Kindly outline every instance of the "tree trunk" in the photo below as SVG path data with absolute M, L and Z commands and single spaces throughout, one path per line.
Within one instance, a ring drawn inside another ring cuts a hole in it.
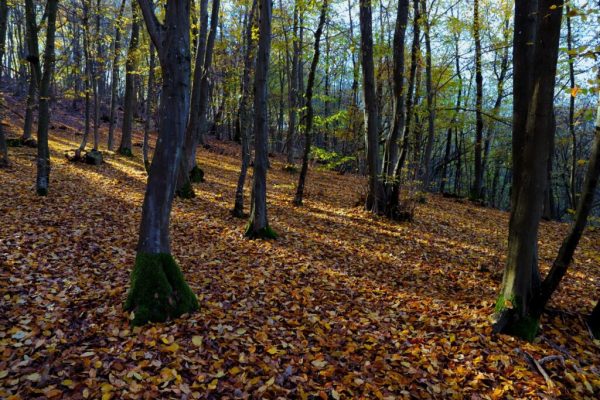
M 144 130 L 143 153 L 143 161 L 146 172 L 149 172 L 150 166 L 148 151 L 149 145 L 150 122 L 153 114 L 154 108 L 153 109 L 155 93 L 154 89 L 155 81 L 154 83 L 155 69 L 155 51 L 154 46 L 151 42 L 149 52 L 150 52 L 149 71 L 147 89 Z
M 378 214 L 384 211 L 385 207 L 385 195 L 380 177 L 379 140 L 379 118 L 378 114 L 374 71 L 372 25 L 372 9 L 370 0 L 365 0 L 360 3 L 359 7 L 360 11 L 361 49 L 361 59 L 363 74 L 363 86 L 365 110 L 365 119 L 366 131 L 365 144 L 367 149 L 368 191 L 365 208 L 369 211 Z
M 386 142 L 384 157 L 383 172 L 385 181 L 386 199 L 385 209 L 384 213 L 390 218 L 394 219 L 398 218 L 400 185 L 401 175 L 399 165 L 399 152 L 402 139 L 405 135 L 406 125 L 405 100 L 404 79 L 405 79 L 404 54 L 405 37 L 409 10 L 409 0 L 400 0 L 398 6 L 394 36 L 393 71 L 393 118 L 389 136 Z
M 422 10 L 424 17 L 425 36 L 426 58 L 426 91 L 428 118 L 428 132 L 426 146 L 424 155 L 421 180 L 425 190 L 430 190 L 431 168 L 431 160 L 435 136 L 435 115 L 434 92 L 432 85 L 432 68 L 431 51 L 430 28 L 430 23 L 426 8 L 426 0 L 421 0 Z
M 303 160 L 298 182 L 297 189 L 293 203 L 298 206 L 302 205 L 305 182 L 308 169 L 308 165 L 311 148 L 312 135 L 314 112 L 312 101 L 316 72 L 320 56 L 320 43 L 323 27 L 325 23 L 328 5 L 328 1 L 324 0 L 322 4 L 320 17 L 318 26 L 315 34 L 314 53 L 308 78 L 307 89 L 305 97 L 306 99 L 306 115 L 304 131 L 305 131 L 305 147 L 303 156 Z
M 132 133 L 134 122 L 134 117 L 136 102 L 136 74 L 138 54 L 137 55 L 139 40 L 140 17 L 138 7 L 135 2 L 132 2 L 132 19 L 131 36 L 129 44 L 126 65 L 126 76 L 124 102 L 124 111 L 122 125 L 122 133 L 121 140 L 118 151 L 121 155 L 132 156 Z
M 571 10 L 568 4 L 566 7 L 567 29 L 567 51 L 569 62 L 569 81 L 571 91 L 569 105 L 569 119 L 568 121 L 569 133 L 571 137 L 571 166 L 569 187 L 570 185 L 569 196 L 570 203 L 573 210 L 577 205 L 577 163 L 578 159 L 577 152 L 577 139 L 574 122 L 576 87 L 574 67 L 575 58 L 572 52 L 573 43 L 571 17 Z
M 100 63 L 97 61 L 102 58 L 101 52 L 102 48 L 101 44 L 102 44 L 100 29 L 101 0 L 97 0 L 96 7 L 96 20 L 95 29 L 96 53 L 92 60 L 92 83 L 94 99 L 94 143 L 93 150 L 98 152 L 100 138 L 99 134 L 100 116 L 100 105 L 101 101 L 100 96 L 100 81 L 101 77 L 100 68 Z
M 417 69 L 420 47 L 420 26 L 419 21 L 420 17 L 419 4 L 419 0 L 413 0 L 413 9 L 414 13 L 413 20 L 413 34 L 411 50 L 411 66 L 409 76 L 407 93 L 406 98 L 406 116 L 405 131 L 402 138 L 402 145 L 397 168 L 399 174 L 404 167 L 409 149 L 409 133 L 413 116 L 414 100 L 413 94 L 415 91 L 415 86 L 417 78 Z
M 250 216 L 245 235 L 250 238 L 277 238 L 276 233 L 269 227 L 267 213 L 267 179 L 268 157 L 268 76 L 271 42 L 271 32 L 272 4 L 271 0 L 259 0 L 260 13 L 259 22 L 259 36 L 254 88 L 254 126 L 255 146 L 254 177 Z
M 571 226 L 569 233 L 564 240 L 548 274 L 542 283 L 540 292 L 534 303 L 536 315 L 539 317 L 543 312 L 546 305 L 554 292 L 558 287 L 562 279 L 566 273 L 571 262 L 575 251 L 584 231 L 589 216 L 593 207 L 594 197 L 598 186 L 598 182 L 600 174 L 600 102 L 599 100 L 597 111 L 597 117 L 595 131 L 595 138 L 583 187 L 580 199 L 578 204 L 574 222 Z
M 49 105 L 50 101 L 50 85 L 53 73 L 55 60 L 55 44 L 56 20 L 58 5 L 58 0 L 48 0 L 47 9 L 47 17 L 46 40 L 44 52 L 44 68 L 40 83 L 39 98 L 39 110 L 37 139 L 38 143 L 36 163 L 37 167 L 36 190 L 37 194 L 41 196 L 47 196 L 49 186 L 50 164 L 50 156 L 48 142 L 48 135 L 50 115 Z M 39 58 L 37 61 L 39 71 Z
M 475 68 L 476 90 L 476 133 L 474 150 L 475 154 L 474 158 L 475 162 L 474 167 L 474 180 L 471 191 L 471 200 L 482 200 L 483 175 L 484 175 L 482 158 L 483 138 L 483 116 L 482 112 L 483 102 L 483 86 L 482 63 L 481 35 L 480 30 L 481 26 L 479 6 L 479 0 L 474 0 L 474 22 L 473 26 L 475 45 Z
M 5 46 L 7 26 L 8 16 L 8 6 L 7 1 L 3 0 L 0 4 L 0 84 L 4 73 L 3 68 L 3 60 L 5 52 Z M 4 99 L 0 93 L 0 167 L 4 167 L 9 165 L 8 146 L 7 148 L 6 136 L 2 122 L 3 116 L 3 105 Z
M 111 77 L 111 91 L 109 124 L 108 141 L 107 147 L 109 151 L 113 149 L 114 135 L 114 131 L 117 121 L 116 105 L 117 101 L 117 92 L 119 81 L 119 63 L 121 48 L 121 32 L 122 28 L 121 23 L 125 5 L 125 0 L 121 0 L 121 3 L 116 21 L 114 45 L 114 52 Z
M 204 143 L 203 135 L 206 128 L 206 115 L 208 107 L 209 87 L 208 72 L 212 62 L 212 56 L 218 21 L 220 1 L 214 0 L 211 15 L 210 33 L 208 30 L 208 17 L 207 12 L 208 6 L 206 0 L 201 1 L 201 28 L 196 56 L 190 118 L 187 125 L 185 142 L 177 182 L 176 195 L 183 198 L 193 198 L 195 195 L 191 184 L 192 180 L 196 176 L 203 177 L 203 173 L 196 165 L 196 153 L 198 142 Z M 201 181 L 202 177 L 193 181 Z
M 258 0 L 253 0 L 247 19 L 247 23 L 245 35 L 245 43 L 244 68 L 241 83 L 241 97 L 238 112 L 238 116 L 236 130 L 239 134 L 241 142 L 241 165 L 235 195 L 235 201 L 232 213 L 236 218 L 244 218 L 244 188 L 250 157 L 250 152 L 249 137 L 251 122 L 249 116 L 248 102 L 250 95 L 250 76 L 252 68 L 252 54 L 255 47 L 255 43 L 252 37 L 252 31 L 254 24 L 254 17 L 256 10 Z
M 539 223 L 542 213 L 543 199 L 547 183 L 547 164 L 553 132 L 551 125 L 562 12 L 562 1 L 557 5 L 554 0 L 539 0 L 539 5 L 532 10 L 530 1 L 520 0 L 516 2 L 514 58 L 514 102 L 515 107 L 513 141 L 513 153 L 519 155 L 520 159 L 514 159 L 514 172 L 516 184 L 513 188 L 513 200 L 509 228 L 508 253 L 501 292 L 497 304 L 497 320 L 494 327 L 495 331 L 507 333 L 530 340 L 534 339 L 539 325 L 531 302 L 539 289 L 539 272 L 537 264 L 537 240 Z M 527 82 L 520 80 L 528 77 L 529 73 L 533 73 L 532 92 L 527 91 Z M 533 63 L 527 64 L 529 53 L 525 46 L 534 47 Z M 533 15 L 531 10 L 545 17 L 533 22 L 525 16 Z M 533 46 L 526 40 L 530 31 L 536 32 Z M 517 106 L 525 107 L 525 124 L 521 125 L 520 117 L 524 111 Z M 530 24 L 534 24 L 534 29 L 530 29 Z M 529 97 L 523 99 L 523 94 Z
M 289 124 L 286 139 L 286 156 L 287 164 L 291 167 L 294 163 L 294 140 L 296 133 L 296 123 L 298 99 L 300 45 L 298 35 L 298 5 L 296 1 L 293 17 L 294 19 L 293 24 L 292 53 L 292 64 L 290 80 L 289 101 Z
M 190 4 L 189 0 L 170 0 L 166 13 L 164 25 L 158 22 L 150 0 L 138 0 L 150 36 L 158 52 L 163 74 L 163 93 L 160 104 L 161 119 L 158 139 L 154 156 L 151 165 L 144 199 L 135 266 L 131 276 L 131 285 L 125 305 L 125 309 L 133 312 L 132 324 L 142 325 L 148 322 L 161 322 L 198 309 L 198 300 L 187 284 L 177 264 L 171 255 L 169 231 L 170 217 L 175 188 L 177 168 L 179 164 L 189 110 L 190 64 Z

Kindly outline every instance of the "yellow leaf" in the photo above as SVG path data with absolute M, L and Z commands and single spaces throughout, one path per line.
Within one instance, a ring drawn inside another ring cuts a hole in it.
M 203 343 L 203 337 L 201 336 L 193 336 L 192 338 L 192 342 L 195 346 L 200 347 L 202 347 Z
M 313 360 L 311 363 L 313 366 L 319 369 L 320 369 L 324 368 L 327 364 L 327 361 L 323 360 Z
M 164 348 L 167 350 L 167 351 L 175 353 L 179 348 L 179 345 L 176 343 L 174 343 Z
M 218 379 L 213 379 L 207 386 L 209 390 L 215 390 L 217 387 L 218 383 Z
M 36 372 L 37 373 L 33 373 L 26 376 L 26 379 L 33 382 L 39 382 L 41 378 L 41 376 L 40 374 Z
M 579 87 L 575 87 L 571 89 L 571 95 L 572 97 L 576 97 L 576 96 L 580 90 L 580 88 Z
M 268 349 L 267 350 L 268 353 L 272 355 L 276 354 L 278 351 L 277 347 L 273 346 L 275 347 L 272 347 Z

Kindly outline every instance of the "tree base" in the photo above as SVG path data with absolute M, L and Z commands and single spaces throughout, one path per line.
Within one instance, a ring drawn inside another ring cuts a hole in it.
M 99 166 L 100 165 L 104 162 L 102 153 L 100 151 L 96 150 L 92 150 L 92 151 L 86 153 L 84 157 L 83 158 L 86 164 Z
M 204 179 L 204 175 L 205 175 L 203 170 L 197 166 L 194 166 L 190 172 L 189 175 L 190 182 L 195 183 L 201 183 L 205 181 Z
M 245 236 L 250 239 L 260 239 L 273 240 L 278 238 L 278 234 L 268 226 L 257 231 L 255 231 L 252 223 L 249 223 L 246 229 Z
M 137 253 L 135 264 L 131 277 L 131 285 L 124 308 L 128 311 L 133 311 L 134 317 L 131 322 L 133 326 L 140 326 L 150 322 L 163 322 L 197 310 L 199 306 L 197 298 L 185 281 L 182 273 L 172 256 L 164 253 L 157 254 Z
M 187 181 L 181 188 L 176 190 L 176 194 L 175 192 L 176 197 L 184 199 L 190 199 L 195 198 L 195 193 L 192 186 L 191 182 Z
M 516 337 L 525 340 L 532 343 L 539 331 L 539 317 L 528 315 L 520 315 L 517 308 L 510 308 L 505 305 L 507 302 L 502 294 L 497 301 L 496 310 L 496 321 L 493 328 L 495 333 L 501 333 Z M 519 303 L 513 299 L 509 302 L 514 305 L 518 305 Z
M 118 151 L 119 154 L 125 156 L 129 157 L 133 157 L 133 154 L 131 149 L 129 148 L 119 148 Z
M 248 218 L 249 216 L 248 214 L 243 212 L 243 209 L 241 209 L 235 208 L 231 210 L 231 215 L 236 218 L 243 219 Z

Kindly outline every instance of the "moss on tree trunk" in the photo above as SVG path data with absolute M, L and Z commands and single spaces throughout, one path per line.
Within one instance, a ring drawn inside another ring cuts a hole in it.
M 161 322 L 178 317 L 185 313 L 189 313 L 198 310 L 199 306 L 197 298 L 185 281 L 182 273 L 172 256 L 164 253 L 156 254 L 138 253 L 136 259 L 131 278 L 131 285 L 125 305 L 125 309 L 134 313 L 132 324 L 138 326 L 151 322 Z

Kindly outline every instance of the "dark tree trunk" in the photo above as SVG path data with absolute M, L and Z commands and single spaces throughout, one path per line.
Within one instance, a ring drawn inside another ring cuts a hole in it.
M 418 88 L 415 91 L 415 87 L 417 78 L 417 71 L 420 43 L 420 26 L 419 21 L 420 17 L 419 4 L 419 0 L 413 0 L 413 9 L 414 13 L 413 18 L 413 34 L 411 50 L 411 66 L 409 76 L 407 93 L 406 98 L 406 116 L 405 131 L 402 138 L 402 146 L 397 169 L 400 173 L 405 164 L 409 149 L 409 133 L 413 116 L 414 100 L 413 94 Z
M 299 70 L 300 56 L 300 44 L 298 36 L 298 5 L 296 1 L 294 12 L 292 45 L 292 64 L 290 80 L 289 101 L 289 124 L 286 139 L 286 150 L 287 164 L 290 166 L 294 164 L 294 140 L 296 133 L 296 123 L 298 99 Z
M 136 102 L 136 84 L 137 52 L 139 39 L 140 17 L 138 7 L 134 1 L 132 4 L 132 21 L 131 36 L 129 44 L 126 65 L 126 75 L 124 103 L 124 111 L 122 125 L 122 134 L 118 152 L 123 155 L 132 156 L 132 133 L 134 122 L 134 117 Z
M 360 3 L 359 7 L 360 11 L 361 49 L 361 61 L 363 73 L 363 86 L 365 109 L 365 117 L 366 133 L 365 142 L 367 150 L 368 190 L 365 208 L 369 211 L 378 214 L 385 210 L 385 194 L 382 182 L 380 178 L 379 137 L 379 118 L 378 114 L 375 81 L 373 54 L 372 19 L 372 9 L 370 0 L 365 0 Z
M 494 331 L 507 333 L 531 340 L 535 337 L 538 327 L 538 322 L 531 302 L 539 289 L 539 272 L 537 264 L 537 236 L 547 182 L 547 165 L 553 133 L 551 126 L 555 83 L 562 12 L 562 1 L 540 0 L 537 9 L 530 9 L 532 1 L 516 1 L 514 58 L 514 104 L 515 108 L 513 142 L 513 152 L 519 155 L 519 159 L 513 158 L 515 179 L 516 183 L 513 187 L 513 198 L 509 228 L 508 253 L 501 292 L 497 304 L 497 320 Z M 533 22 L 522 16 L 530 14 L 532 10 L 545 17 Z M 534 46 L 526 41 L 532 22 L 535 30 Z M 533 64 L 526 64 L 529 58 L 524 46 L 534 47 Z M 519 80 L 527 77 L 533 73 L 532 91 L 527 90 L 527 82 Z M 525 117 L 525 124 L 520 124 L 520 116 Z M 521 95 L 528 95 L 524 100 Z M 516 108 L 522 105 L 525 109 Z
M 143 147 L 142 149 L 144 166 L 147 172 L 149 172 L 150 166 L 148 151 L 149 145 L 149 137 L 151 117 L 152 117 L 154 110 L 154 102 L 155 92 L 154 88 L 155 82 L 154 83 L 155 71 L 155 49 L 153 44 L 151 42 L 149 52 L 150 52 L 149 69 L 147 93 L 146 100 L 146 104 L 144 130 L 144 136 Z
M 190 0 L 171 0 L 166 10 L 165 23 L 160 24 L 156 17 L 150 0 L 138 0 L 150 36 L 157 50 L 163 74 L 163 93 L 161 97 L 160 108 L 161 119 L 156 149 L 151 165 L 144 199 L 135 266 L 131 276 L 131 285 L 125 305 L 125 309 L 134 313 L 132 320 L 133 325 L 141 325 L 150 322 L 161 322 L 198 309 L 198 301 L 186 282 L 177 264 L 171 254 L 169 231 L 170 215 L 174 196 L 177 170 L 181 156 L 189 110 L 190 97 L 189 93 L 190 85 Z
M 569 133 L 571 137 L 571 166 L 569 188 L 569 198 L 571 206 L 574 209 L 577 205 L 577 163 L 578 159 L 577 152 L 577 138 L 575 130 L 575 120 L 574 116 L 575 112 L 575 94 L 576 87 L 574 66 L 575 60 L 574 54 L 572 52 L 573 40 L 571 20 L 571 10 L 568 4 L 566 7 L 567 29 L 567 52 L 569 60 L 569 80 L 571 92 L 569 104 L 569 118 L 568 122 L 569 126 Z
M 475 50 L 475 68 L 476 90 L 476 133 L 474 150 L 475 154 L 474 158 L 475 162 L 474 167 L 474 180 L 471 191 L 471 199 L 476 200 L 481 200 L 482 196 L 483 180 L 484 175 L 482 158 L 483 140 L 483 113 L 482 115 L 483 98 L 482 54 L 480 31 L 480 19 L 479 0 L 474 0 L 474 22 L 473 26 L 474 30 Z
M 583 233 L 589 216 L 593 207 L 594 197 L 598 186 L 598 182 L 600 174 L 600 101 L 599 103 L 597 113 L 594 144 L 590 158 L 581 196 L 578 204 L 574 222 L 571 227 L 569 233 L 563 242 L 548 274 L 542 283 L 540 293 L 534 301 L 534 313 L 538 317 L 542 314 L 546 305 L 557 288 L 566 273 L 571 262 L 575 251 Z
M 117 121 L 116 107 L 117 99 L 117 92 L 119 80 L 119 64 L 121 44 L 121 32 L 122 28 L 121 23 L 125 5 L 125 0 L 122 0 L 119 10 L 119 13 L 116 19 L 113 62 L 112 64 L 111 85 L 111 91 L 109 124 L 108 141 L 107 146 L 109 151 L 113 149 L 114 135 L 114 131 Z
M 432 85 L 432 66 L 431 51 L 430 28 L 430 23 L 426 8 L 426 0 L 421 0 L 422 10 L 424 17 L 425 15 L 424 26 L 426 54 L 426 66 L 425 70 L 426 80 L 426 91 L 428 122 L 428 132 L 426 146 L 424 154 L 421 180 L 425 190 L 430 190 L 431 170 L 431 160 L 435 136 L 435 115 L 434 92 Z
M 8 16 L 8 4 L 6 0 L 2 0 L 0 3 L 0 84 L 4 73 L 3 68 L 3 60 L 5 52 L 5 46 L 7 26 Z M 1 107 L 4 100 L 0 93 L 0 167 L 4 167 L 9 165 L 9 160 L 6 136 L 2 122 L 3 116 L 3 107 Z
M 239 134 L 241 142 L 241 163 L 240 172 L 236 188 L 234 207 L 232 213 L 235 217 L 244 218 L 244 188 L 250 157 L 250 140 L 249 136 L 251 124 L 249 116 L 249 110 L 248 103 L 250 95 L 250 76 L 252 68 L 253 53 L 255 46 L 252 36 L 252 31 L 254 24 L 254 17 L 256 10 L 258 0 L 253 0 L 247 19 L 247 23 L 245 35 L 245 42 L 244 69 L 241 81 L 241 97 L 238 112 L 238 116 L 236 130 Z
M 209 78 L 208 73 L 212 63 L 212 57 L 218 22 L 218 17 L 220 4 L 220 0 L 213 0 L 210 29 L 208 33 L 207 0 L 201 0 L 201 19 L 202 23 L 197 50 L 192 93 L 192 100 L 190 112 L 190 118 L 187 126 L 182 159 L 178 175 L 176 192 L 177 196 L 184 198 L 191 198 L 195 196 L 191 183 L 193 178 L 197 176 L 202 178 L 203 174 L 196 165 L 196 151 L 199 142 L 204 144 L 204 132 L 206 128 L 206 117 L 208 108 L 209 92 Z M 197 182 L 203 179 L 193 179 Z
M 314 112 L 312 101 L 316 72 L 320 56 L 320 42 L 324 25 L 325 23 L 328 5 L 328 1 L 324 0 L 322 4 L 321 12 L 318 26 L 315 34 L 314 53 L 308 78 L 307 89 L 305 97 L 306 111 L 304 132 L 305 134 L 305 146 L 303 156 L 303 160 L 298 182 L 297 190 L 293 202 L 297 206 L 302 205 L 305 181 L 308 170 L 308 165 L 311 148 L 312 135 Z
M 384 212 L 389 218 L 396 219 L 398 215 L 399 205 L 399 198 L 401 175 L 401 171 L 399 167 L 399 152 L 402 139 L 405 135 L 406 127 L 405 99 L 404 80 L 405 79 L 404 54 L 405 37 L 409 10 L 409 0 L 400 0 L 398 5 L 394 37 L 393 72 L 393 118 L 389 136 L 386 143 L 384 156 L 383 173 L 385 177 L 386 203 Z
M 267 213 L 267 179 L 268 157 L 268 87 L 268 76 L 271 42 L 271 32 L 272 4 L 271 0 L 259 0 L 260 13 L 259 22 L 259 36 L 254 88 L 254 123 L 255 149 L 254 174 L 250 217 L 245 235 L 251 238 L 276 238 L 276 233 L 269 227 Z
M 56 20 L 58 5 L 58 0 L 48 0 L 47 9 L 47 17 L 46 40 L 44 52 L 44 68 L 40 83 L 39 98 L 39 110 L 37 140 L 38 140 L 37 157 L 36 161 L 37 167 L 36 190 L 37 194 L 41 196 L 47 196 L 49 186 L 50 164 L 50 156 L 48 142 L 48 135 L 50 115 L 49 105 L 50 101 L 50 86 L 54 69 L 55 57 L 54 47 L 55 45 Z M 37 70 L 40 70 L 39 59 L 37 61 L 38 65 Z

